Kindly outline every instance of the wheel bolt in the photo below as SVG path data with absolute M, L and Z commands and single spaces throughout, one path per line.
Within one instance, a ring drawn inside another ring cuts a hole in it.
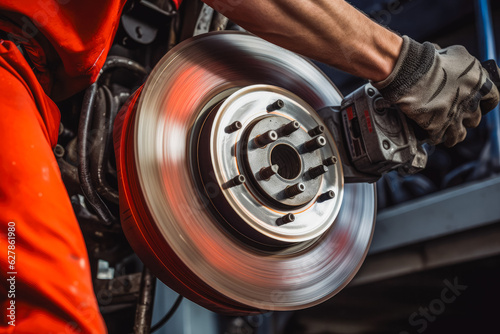
M 259 173 L 260 178 L 263 180 L 268 180 L 269 178 L 277 173 L 279 169 L 279 165 L 275 164 L 274 165 L 267 167 L 261 169 Z
M 335 198 L 335 192 L 332 190 L 329 191 L 325 193 L 320 196 L 321 200 L 326 201 L 326 200 L 330 200 L 334 198 Z
M 312 137 L 319 135 L 324 133 L 325 129 L 323 125 L 318 125 L 318 126 L 308 131 L 308 134 Z
M 325 165 L 322 165 L 309 169 L 308 174 L 311 179 L 314 179 L 328 172 L 328 167 L 324 166 Z
M 270 111 L 278 110 L 284 107 L 284 101 L 280 99 L 279 99 L 267 107 L 267 111 L 272 112 Z
M 277 140 L 278 138 L 276 131 L 272 130 L 270 130 L 266 132 L 265 133 L 258 136 L 255 139 L 256 144 L 260 147 L 266 146 L 268 144 Z
M 306 142 L 305 145 L 306 149 L 311 152 L 315 150 L 325 146 L 326 144 L 326 140 L 323 136 L 319 136 L 317 137 L 312 139 Z
M 293 213 L 289 213 L 287 214 L 281 218 L 281 225 L 290 223 L 295 221 L 295 215 Z
M 244 184 L 246 181 L 246 180 L 245 176 L 241 175 L 239 175 L 235 177 L 231 180 L 232 185 L 236 186 Z
M 287 136 L 298 130 L 300 128 L 300 124 L 296 121 L 293 121 L 289 123 L 280 128 L 280 135 L 283 136 Z
M 242 127 L 242 123 L 238 121 L 235 121 L 235 122 L 229 125 L 225 128 L 226 133 L 231 133 L 241 129 Z
M 290 186 L 285 189 L 285 195 L 289 198 L 294 197 L 304 192 L 306 187 L 305 186 L 303 183 L 297 183 L 296 185 Z
M 333 165 L 337 163 L 337 158 L 334 156 L 328 158 L 323 161 L 324 165 L 329 166 Z

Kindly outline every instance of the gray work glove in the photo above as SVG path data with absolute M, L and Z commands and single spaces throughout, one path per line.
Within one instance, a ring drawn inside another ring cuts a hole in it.
M 490 79 L 488 73 L 477 59 L 470 55 L 463 46 L 454 46 L 437 50 L 435 46 L 428 42 L 421 44 L 404 35 L 402 50 L 394 69 L 387 79 L 372 83 L 381 93 L 384 98 L 393 104 L 397 104 L 401 111 L 427 131 L 433 144 L 443 143 L 450 147 L 465 139 L 466 133 L 466 127 L 477 127 L 481 119 L 481 114 L 493 109 L 499 103 L 499 91 Z

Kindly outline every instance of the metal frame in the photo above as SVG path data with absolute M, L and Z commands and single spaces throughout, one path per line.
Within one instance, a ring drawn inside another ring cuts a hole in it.
M 500 221 L 500 176 L 460 186 L 447 190 L 382 211 L 378 215 L 373 240 L 369 251 L 370 255 L 423 241 L 440 237 Z

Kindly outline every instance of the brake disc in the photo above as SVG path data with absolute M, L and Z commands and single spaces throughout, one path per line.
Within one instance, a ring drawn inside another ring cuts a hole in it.
M 326 106 L 339 105 L 343 97 L 328 78 L 306 59 L 248 34 L 232 32 L 217 32 L 196 37 L 179 44 L 159 62 L 143 87 L 133 97 L 119 115 L 115 124 L 115 145 L 120 178 L 121 219 L 124 231 L 133 248 L 155 275 L 172 288 L 200 305 L 220 313 L 236 314 L 278 310 L 294 310 L 313 306 L 335 295 L 352 279 L 365 257 L 373 232 L 375 213 L 375 187 L 369 184 L 344 184 L 342 166 L 335 141 L 315 111 Z

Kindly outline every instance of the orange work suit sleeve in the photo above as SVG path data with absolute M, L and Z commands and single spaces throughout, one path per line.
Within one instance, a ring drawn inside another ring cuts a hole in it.
M 83 238 L 59 171 L 52 149 L 57 140 L 60 116 L 58 108 L 45 94 L 28 64 L 12 41 L 0 41 L 0 276 L 1 312 L 0 333 L 106 333 L 106 328 L 99 312 L 92 285 L 88 258 Z M 15 240 L 14 258 L 8 258 L 8 230 L 15 225 Z M 11 299 L 15 304 L 15 327 L 8 323 L 13 318 L 6 316 L 13 313 L 6 309 L 12 304 Z M 10 293 L 14 288 L 14 296 Z M 15 282 L 12 286 L 12 276 Z

